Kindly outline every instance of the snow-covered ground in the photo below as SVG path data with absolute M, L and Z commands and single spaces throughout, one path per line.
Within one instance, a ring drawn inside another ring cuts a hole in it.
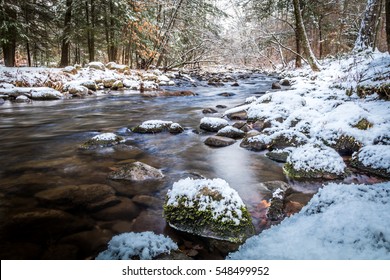
M 312 72 L 307 68 L 301 70 L 283 73 L 293 82 L 292 90 L 277 92 L 270 92 L 259 98 L 248 99 L 246 105 L 224 112 L 228 114 L 236 111 L 247 110 L 249 118 L 270 121 L 273 125 L 263 131 L 262 141 L 272 138 L 275 133 L 286 132 L 305 133 L 309 144 L 296 148 L 289 148 L 290 155 L 287 162 L 294 162 L 295 166 L 309 171 L 313 168 L 321 169 L 326 168 L 335 173 L 343 172 L 346 166 L 339 156 L 329 147 L 319 149 L 325 144 L 332 145 L 342 136 L 353 137 L 360 145 L 359 153 L 354 153 L 353 158 L 358 158 L 362 165 L 373 168 L 378 168 L 385 172 L 390 170 L 390 102 L 379 98 L 377 93 L 372 94 L 371 90 L 362 93 L 359 89 L 378 87 L 390 84 L 390 57 L 388 53 L 372 52 L 366 52 L 337 59 L 329 59 L 322 62 L 322 71 L 317 73 Z M 229 255 L 227 259 L 390 259 L 390 182 L 371 185 L 353 185 L 330 183 L 325 185 L 299 213 L 287 218 L 281 223 L 247 240 L 238 251 Z
M 330 183 L 320 190 L 304 208 L 298 214 L 286 219 L 280 224 L 264 231 L 259 235 L 249 239 L 242 245 L 238 251 L 229 255 L 227 259 L 366 259 L 390 259 L 390 183 L 383 183 L 371 185 L 350 185 Z

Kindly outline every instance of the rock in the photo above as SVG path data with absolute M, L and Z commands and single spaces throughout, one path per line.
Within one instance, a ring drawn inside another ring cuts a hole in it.
M 329 143 L 326 141 L 324 141 L 326 145 L 328 145 L 337 151 L 340 155 L 345 156 L 350 156 L 355 152 L 360 151 L 358 150 L 362 147 L 362 143 L 357 140 L 352 136 L 345 135 L 341 135 L 331 143 Z
M 124 233 L 114 236 L 108 243 L 108 248 L 96 257 L 97 260 L 129 260 L 134 259 L 149 260 L 157 257 L 163 254 L 169 254 L 171 250 L 177 250 L 178 246 L 169 238 L 162 235 L 157 235 L 152 232 L 147 232 L 137 233 L 132 232 L 128 233 Z
M 117 136 L 116 134 L 112 133 L 104 133 L 95 136 L 90 139 L 84 143 L 79 147 L 81 149 L 88 150 L 106 147 L 110 147 L 116 145 L 120 143 L 124 140 L 121 136 Z
M 6 101 L 2 98 L 0 98 L 0 105 L 4 104 L 5 102 Z
M 285 192 L 289 189 L 291 189 L 291 187 L 288 183 L 281 181 L 277 181 L 270 181 L 257 184 L 256 185 L 256 190 L 261 194 L 264 199 L 268 200 L 272 198 L 272 194 L 278 189 L 280 189 L 284 192 Z
M 283 190 L 278 188 L 279 189 L 275 190 L 270 201 L 270 206 L 267 210 L 266 214 L 268 219 L 272 221 L 278 221 L 283 219 L 284 217 L 284 192 Z
M 218 111 L 212 108 L 206 108 L 202 110 L 202 113 L 205 114 L 211 114 L 219 112 Z
M 170 78 L 165 75 L 159 75 L 157 79 L 158 84 L 161 86 L 171 86 L 175 85 L 174 81 L 170 80 Z
M 140 125 L 133 128 L 132 131 L 136 133 L 159 133 L 164 131 L 168 131 L 173 123 L 170 121 L 154 120 L 150 120 L 144 122 Z M 174 125 L 174 126 L 175 127 L 177 124 Z
M 105 249 L 108 241 L 112 238 L 112 232 L 107 230 L 97 229 L 92 230 L 79 232 L 65 237 L 65 238 L 61 239 L 61 243 L 63 243 L 76 246 L 78 248 L 79 252 L 83 259 L 87 259 L 95 257 L 98 253 Z
M 268 142 L 265 141 L 264 137 L 261 136 L 263 135 L 251 136 L 249 135 L 243 139 L 240 145 L 240 147 L 250 150 L 255 151 L 262 151 L 268 148 Z
M 223 84 L 219 78 L 212 78 L 210 79 L 209 80 L 207 84 L 211 86 L 217 86 L 215 87 L 224 86 L 224 82 Z
M 291 82 L 287 79 L 282 79 L 280 82 L 281 85 L 284 86 L 291 86 Z
M 225 92 L 223 93 L 218 94 L 218 96 L 229 97 L 236 95 L 234 93 L 226 92 Z
M 102 82 L 104 86 L 104 88 L 112 88 L 114 84 L 117 80 L 118 79 L 112 78 L 104 78 Z
M 351 162 L 351 166 L 363 171 L 379 176 L 386 178 L 390 178 L 390 145 L 371 145 L 363 147 L 358 153 L 353 154 Z
M 158 96 L 170 97 L 175 96 L 196 96 L 196 95 L 193 91 L 185 90 L 173 91 L 169 91 L 163 90 L 158 92 Z
M 101 70 L 105 70 L 105 67 L 103 63 L 99 62 L 89 62 L 87 66 L 91 69 Z
M 147 231 L 153 228 L 153 231 L 157 233 L 161 233 L 166 232 L 167 224 L 165 220 L 163 218 L 163 214 L 162 210 L 156 210 L 148 209 L 145 211 L 141 212 L 141 214 L 131 222 L 131 223 L 129 231 L 136 232 L 142 232 Z
M 70 94 L 75 97 L 82 97 L 88 95 L 88 88 L 84 86 L 78 85 L 72 85 L 68 87 L 68 90 Z
M 235 112 L 236 113 L 231 113 L 226 115 L 229 119 L 234 120 L 246 120 L 247 118 L 247 113 L 244 109 L 243 111 Z
M 159 170 L 153 167 L 148 165 L 141 162 L 136 162 L 118 167 L 118 169 L 108 174 L 108 178 L 112 180 L 122 180 L 135 181 L 156 180 L 161 179 L 164 177 L 163 173 Z
M 230 85 L 233 87 L 238 87 L 239 85 L 239 83 L 237 82 L 235 82 Z
M 162 208 L 163 203 L 164 202 L 159 199 L 152 196 L 146 195 L 137 195 L 132 198 L 132 200 L 133 202 L 142 206 L 147 206 L 145 207 L 157 209 Z
M 115 90 L 122 89 L 124 86 L 122 81 L 121 80 L 117 80 L 112 84 L 111 89 Z
M 37 208 L 10 216 L 5 227 L 8 230 L 12 233 L 14 237 L 19 234 L 23 236 L 23 238 L 34 240 L 40 239 L 47 240 L 47 238 L 54 238 L 58 237 L 81 230 L 91 228 L 91 224 L 88 222 L 80 219 L 64 211 L 60 210 Z
M 206 145 L 214 147 L 225 147 L 234 144 L 236 141 L 233 139 L 225 137 L 219 136 L 209 136 L 204 142 Z
M 77 74 L 77 69 L 75 67 L 71 66 L 68 66 L 66 67 L 61 70 L 65 73 L 68 73 L 73 75 Z
M 217 132 L 222 128 L 229 125 L 227 124 L 229 124 L 227 120 L 221 118 L 205 117 L 201 119 L 200 124 L 200 128 L 207 131 L 212 132 Z
M 157 82 L 158 80 L 158 76 L 154 74 L 150 73 L 144 73 L 142 76 L 142 80 L 145 81 L 150 81 Z
M 82 86 L 85 87 L 90 90 L 95 91 L 96 91 L 98 87 L 97 86 L 96 82 L 93 80 L 86 80 L 82 79 L 84 80 L 77 80 L 65 83 L 63 87 L 63 91 L 70 91 L 68 90 L 72 87 Z
M 277 162 L 285 163 L 287 161 L 287 157 L 288 157 L 290 153 L 286 151 L 282 150 L 273 150 L 275 151 L 268 152 L 267 151 L 266 156 L 272 160 L 276 161 Z
M 65 210 L 75 209 L 79 208 L 91 211 L 97 210 L 105 207 L 119 203 L 120 201 L 115 195 L 114 189 L 109 186 L 102 184 L 92 184 L 90 185 L 72 185 L 53 188 L 39 192 L 34 196 L 39 200 L 41 204 Z
M 116 62 L 108 62 L 105 66 L 106 68 L 111 70 L 115 70 L 121 73 L 125 73 L 124 72 L 129 70 L 129 66 L 115 63 Z
M 93 217 L 98 220 L 108 221 L 117 220 L 121 220 L 130 221 L 135 218 L 139 215 L 140 211 L 139 207 L 130 199 L 125 197 L 118 197 L 119 203 L 115 205 L 108 207 L 105 208 L 99 211 L 92 214 Z
M 352 126 L 361 130 L 366 130 L 374 126 L 373 125 L 373 124 L 366 119 L 364 118 L 360 119 L 355 125 Z
M 225 105 L 216 105 L 216 108 L 224 109 L 228 107 Z
M 124 87 L 129 88 L 131 90 L 140 90 L 141 86 L 141 82 L 137 80 L 124 79 L 123 82 Z
M 236 139 L 240 139 L 244 137 L 245 136 L 245 132 L 232 126 L 226 126 L 218 131 L 217 136 L 227 137 L 229 138 Z
M 153 81 L 144 81 L 140 83 L 140 89 L 139 89 L 142 94 L 145 91 L 155 91 L 159 90 L 159 85 Z M 159 94 L 155 95 L 155 96 L 159 96 L 157 95 Z M 157 92 L 158 93 L 160 92 L 161 91 Z
M 201 236 L 238 243 L 243 242 L 245 239 L 254 234 L 254 229 L 249 212 L 236 191 L 229 186 L 223 179 L 195 179 L 188 178 L 174 183 L 172 189 L 168 191 L 166 201 L 164 205 L 164 216 L 171 227 L 182 231 Z
M 252 125 L 252 129 L 256 130 L 260 132 L 267 128 L 270 128 L 272 125 L 270 121 L 268 119 L 267 121 L 263 120 L 256 120 Z
M 19 95 L 21 96 L 16 97 L 15 102 L 20 103 L 27 103 L 32 101 L 28 98 L 28 97 L 24 95 Z
M 238 129 L 246 133 L 247 132 L 249 132 L 252 128 L 246 123 L 248 122 L 243 121 L 239 121 L 235 123 L 234 122 L 233 127 Z
M 281 150 L 290 147 L 296 147 L 301 146 L 307 143 L 307 139 L 306 136 L 299 132 L 287 130 L 285 131 L 279 132 L 271 135 L 270 138 L 272 139 L 270 143 L 269 144 L 269 149 L 279 149 Z
M 346 166 L 340 155 L 334 150 L 326 146 L 319 146 L 311 144 L 307 144 L 297 148 L 292 151 L 283 167 L 283 171 L 290 177 L 296 178 L 329 179 L 335 179 L 345 177 Z
M 274 89 L 281 89 L 281 85 L 277 82 L 276 82 L 272 83 L 272 84 L 271 88 Z
M 184 132 L 184 129 L 177 123 L 172 123 L 169 127 L 169 132 L 172 134 L 178 134 Z
M 34 100 L 55 100 L 62 99 L 63 97 L 63 95 L 58 91 L 54 89 L 46 87 L 42 87 L 38 88 L 33 88 L 30 92 L 29 97 Z
M 50 245 L 48 249 L 44 252 L 41 258 L 43 260 L 77 260 L 81 258 L 82 258 L 79 253 L 79 249 L 77 246 L 69 244 L 52 244 L 54 245 Z

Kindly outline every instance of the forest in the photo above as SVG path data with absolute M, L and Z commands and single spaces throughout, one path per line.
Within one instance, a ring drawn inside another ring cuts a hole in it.
M 221 64 L 252 66 L 268 68 L 280 65 L 285 66 L 295 58 L 295 65 L 299 67 L 304 60 L 308 62 L 351 51 L 354 46 L 360 30 L 365 45 L 385 52 L 389 47 L 389 26 L 385 24 L 389 17 L 389 1 L 381 0 L 339 0 L 316 1 L 296 0 L 271 1 L 229 0 L 224 1 L 202 0 L 148 0 L 142 1 L 120 0 L 1 0 L 0 17 L 1 55 L 6 66 L 37 66 L 62 67 L 78 64 L 83 65 L 93 61 L 107 62 L 111 61 L 128 65 L 132 68 L 164 67 L 170 69 L 176 67 Z M 365 25 L 362 31 L 362 18 Z
M 7 260 L 92 260 L 243 260 L 247 259 L 286 260 L 390 260 L 390 0 L 144 0 L 0 0 L 0 258 Z M 266 272 L 262 269 L 226 269 L 220 271 L 225 275 L 253 274 L 253 279 Z M 13 269 L 16 279 L 32 278 L 24 269 Z M 359 268 L 374 276 L 373 271 L 359 263 Z

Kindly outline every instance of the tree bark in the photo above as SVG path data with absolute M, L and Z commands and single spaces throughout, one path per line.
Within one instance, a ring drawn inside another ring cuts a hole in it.
M 387 45 L 388 51 L 390 54 L 390 0 L 386 0 L 385 2 L 386 18 L 386 29 Z
M 300 47 L 301 47 L 306 59 L 308 62 L 310 66 L 313 71 L 320 71 L 320 69 L 315 57 L 312 51 L 306 32 L 301 13 L 299 0 L 293 0 L 294 12 L 296 24 L 296 36 L 297 36 L 300 43 Z
M 355 42 L 354 51 L 361 51 L 369 48 L 373 48 L 375 44 L 375 37 L 376 25 L 379 18 L 380 0 L 368 0 L 359 31 L 358 36 Z
M 70 36 L 71 28 L 72 8 L 72 1 L 74 0 L 66 0 L 66 9 L 64 23 L 64 28 L 62 41 L 61 52 L 61 56 L 60 67 L 64 67 L 68 65 L 69 65 L 70 61 L 69 53 L 70 47 Z

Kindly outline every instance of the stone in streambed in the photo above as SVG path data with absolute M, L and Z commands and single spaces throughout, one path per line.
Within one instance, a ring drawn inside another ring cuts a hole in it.
M 218 136 L 209 136 L 204 142 L 206 145 L 214 147 L 225 147 L 234 144 L 236 141 L 234 139 L 226 137 Z
M 135 181 L 156 180 L 161 179 L 164 177 L 163 173 L 159 170 L 153 167 L 141 162 L 136 162 L 128 164 L 118 167 L 114 172 L 109 173 L 108 178 L 112 180 L 122 180 Z
M 232 126 L 226 126 L 218 131 L 217 136 L 228 137 L 228 138 L 237 139 L 243 138 L 245 136 L 245 132 Z
M 109 186 L 101 184 L 92 184 L 90 185 L 75 185 L 63 186 L 42 191 L 37 193 L 35 196 L 41 204 L 47 205 L 65 210 L 77 208 L 82 208 L 88 210 L 95 210 L 119 203 L 120 201 L 115 195 L 114 189 Z
M 119 199 L 119 203 L 113 206 L 105 208 L 99 211 L 92 214 L 93 217 L 98 220 L 110 221 L 113 220 L 125 220 L 130 221 L 139 215 L 140 211 L 139 207 L 130 199 L 125 197 L 120 197 Z
M 105 133 L 94 136 L 90 139 L 81 145 L 79 148 L 84 150 L 88 150 L 106 147 L 110 147 L 116 145 L 120 143 L 124 140 L 123 137 L 117 135 L 113 133 Z

